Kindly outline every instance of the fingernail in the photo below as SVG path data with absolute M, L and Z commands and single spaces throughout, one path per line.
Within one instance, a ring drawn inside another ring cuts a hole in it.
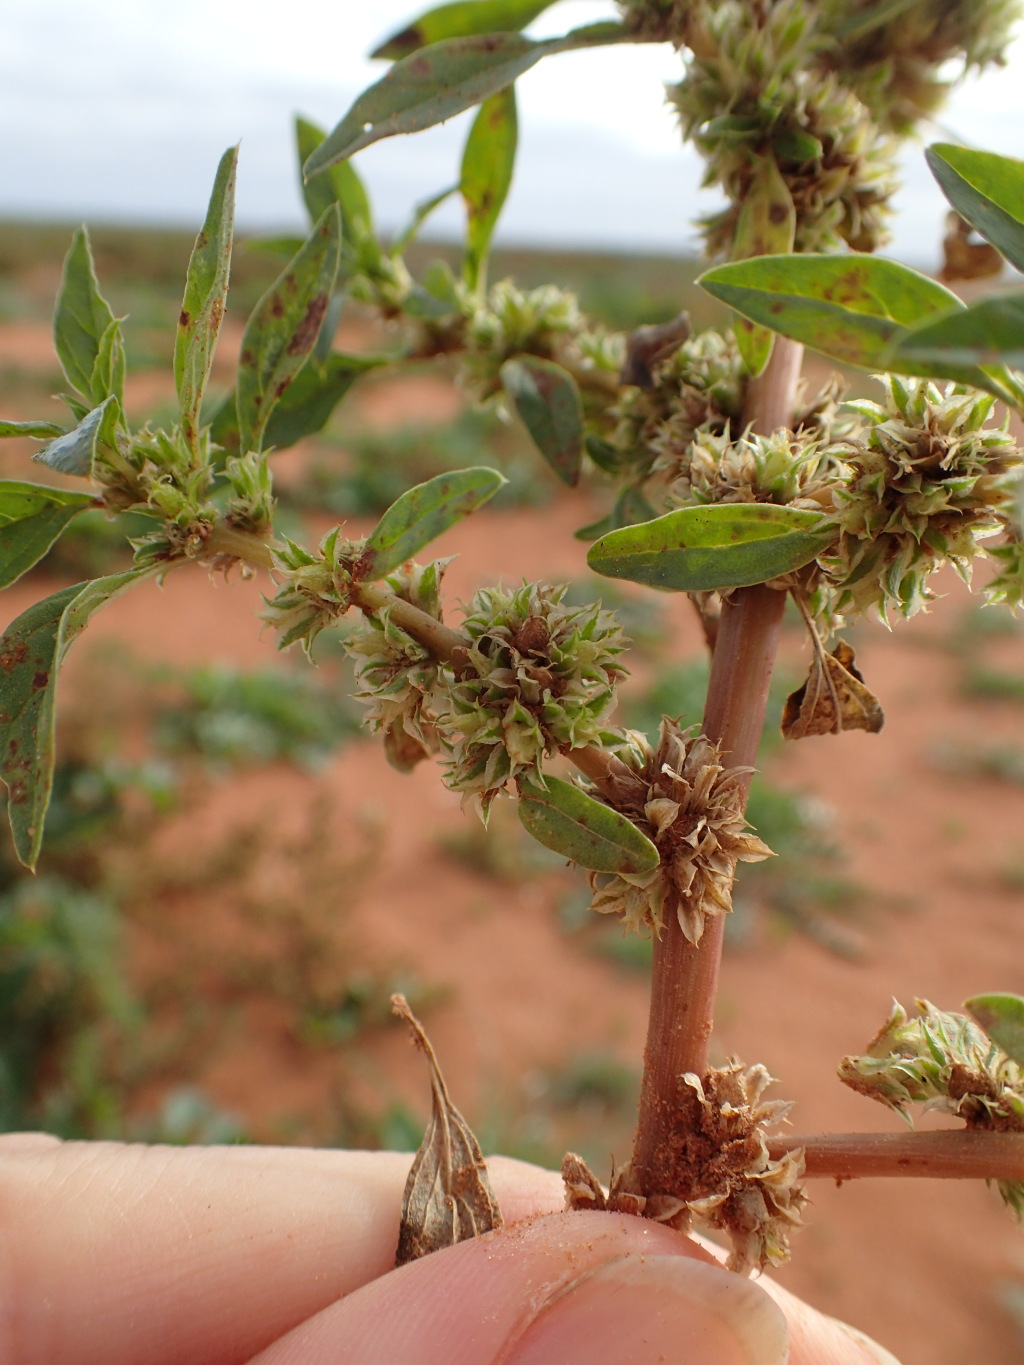
M 901 1365 L 894 1355 L 858 1330 L 845 1323 L 839 1322 L 837 1324 L 865 1353 L 867 1361 L 875 1362 L 879 1365 Z
M 687 1365 L 785 1365 L 789 1339 L 782 1312 L 760 1288 L 742 1277 L 685 1256 L 634 1256 L 608 1261 L 565 1286 L 540 1312 L 502 1358 L 502 1365 L 596 1365 L 652 1365 L 656 1362 L 683 1362 Z

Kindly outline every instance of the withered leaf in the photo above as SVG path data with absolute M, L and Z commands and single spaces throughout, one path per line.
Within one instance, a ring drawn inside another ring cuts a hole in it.
M 807 681 L 787 698 L 782 717 L 782 733 L 789 740 L 856 729 L 877 733 L 884 725 L 884 714 L 876 697 L 866 686 L 854 663 L 855 651 L 845 641 L 839 641 L 831 654 L 816 650 Z
M 1004 267 L 1004 259 L 995 247 L 975 237 L 973 228 L 954 210 L 948 214 L 946 220 L 946 234 L 943 240 L 943 263 L 939 276 L 942 281 L 948 283 L 1000 275 Z
M 395 1265 L 400 1266 L 420 1257 L 502 1226 L 503 1220 L 489 1181 L 481 1148 L 465 1120 L 451 1102 L 431 1044 L 403 996 L 397 994 L 391 998 L 392 1011 L 408 1023 L 415 1043 L 426 1056 L 430 1072 L 433 1109 L 419 1150 L 415 1158 L 405 1188 Z
M 650 389 L 654 384 L 653 370 L 656 365 L 671 357 L 690 336 L 691 326 L 688 314 L 683 313 L 667 323 L 641 326 L 627 336 L 625 357 L 620 374 L 620 384 Z
M 574 1153 L 569 1152 L 563 1157 L 561 1173 L 565 1191 L 566 1209 L 571 1210 L 605 1210 L 607 1206 L 606 1196 L 598 1180 L 590 1170 L 583 1158 Z

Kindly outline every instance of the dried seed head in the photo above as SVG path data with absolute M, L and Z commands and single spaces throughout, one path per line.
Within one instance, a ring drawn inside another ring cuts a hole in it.
M 748 827 L 743 813 L 745 768 L 724 768 L 718 748 L 705 737 L 682 731 L 667 718 L 663 721 L 658 745 L 653 750 L 642 737 L 631 735 L 632 752 L 622 755 L 641 779 L 643 799 L 627 798 L 621 809 L 657 846 L 662 862 L 652 873 L 640 875 L 591 873 L 591 884 L 595 892 L 591 908 L 599 912 L 620 914 L 627 926 L 642 934 L 660 935 L 667 916 L 674 914 L 688 940 L 699 943 L 707 917 L 729 912 L 735 863 L 762 861 L 773 853 Z
M 540 780 L 542 759 L 558 752 L 595 744 L 618 749 L 625 741 L 602 723 L 615 703 L 615 685 L 625 672 L 618 660 L 626 644 L 615 618 L 597 605 L 578 607 L 563 602 L 567 588 L 525 584 L 517 590 L 483 589 L 474 594 L 462 628 L 472 644 L 458 673 L 438 702 L 437 728 L 448 759 L 446 783 L 476 803 L 484 816 L 495 795 L 520 774 Z
M 640 1209 L 645 1216 L 685 1231 L 695 1225 L 726 1233 L 732 1248 L 727 1267 L 742 1273 L 789 1260 L 789 1236 L 802 1222 L 802 1210 L 807 1198 L 801 1179 L 804 1165 L 802 1150 L 795 1150 L 774 1161 L 769 1154 L 766 1137 L 784 1120 L 791 1106 L 785 1101 L 763 1101 L 763 1092 L 773 1079 L 762 1065 L 744 1067 L 734 1059 L 724 1068 L 711 1068 L 701 1077 L 689 1072 L 680 1078 L 676 1104 L 678 1120 L 657 1155 L 657 1168 L 665 1183 L 665 1193 L 641 1196 Z M 628 1166 L 613 1179 L 607 1206 L 618 1209 L 636 1197 L 634 1172 Z

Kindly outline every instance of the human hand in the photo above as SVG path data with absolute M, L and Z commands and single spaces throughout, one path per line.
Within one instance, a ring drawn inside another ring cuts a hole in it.
M 507 1228 L 391 1271 L 409 1155 L 286 1148 L 174 1148 L 106 1143 L 64 1143 L 37 1133 L 0 1137 L 0 1361 L 18 1365 L 431 1365 L 643 1365 L 654 1361 L 720 1365 L 897 1365 L 885 1351 L 766 1281 L 749 1281 L 722 1270 L 708 1250 L 664 1227 L 621 1215 L 579 1212 L 539 1218 L 563 1207 L 559 1176 L 499 1157 L 487 1163 Z

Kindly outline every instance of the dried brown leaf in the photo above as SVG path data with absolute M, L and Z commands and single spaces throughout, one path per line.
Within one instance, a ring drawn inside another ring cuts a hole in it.
M 845 641 L 839 641 L 831 654 L 816 650 L 807 681 L 787 698 L 782 719 L 782 734 L 789 739 L 860 729 L 872 733 L 880 731 L 884 723 L 884 715 L 877 699 L 866 685 L 856 667 L 854 650 Z
M 683 313 L 666 323 L 638 327 L 628 337 L 626 343 L 626 353 L 620 374 L 620 384 L 651 389 L 654 385 L 653 368 L 669 358 L 687 341 L 691 333 L 689 314 Z
M 502 1226 L 503 1218 L 490 1185 L 481 1149 L 467 1122 L 451 1102 L 431 1044 L 403 996 L 397 994 L 391 998 L 392 1011 L 408 1023 L 414 1041 L 427 1058 L 431 1078 L 432 1112 L 419 1150 L 415 1158 L 405 1187 L 396 1260 L 397 1266 Z
M 565 1154 L 562 1162 L 561 1173 L 565 1191 L 566 1209 L 571 1210 L 605 1210 L 607 1206 L 605 1193 L 600 1183 L 591 1171 L 582 1157 L 570 1152 Z

